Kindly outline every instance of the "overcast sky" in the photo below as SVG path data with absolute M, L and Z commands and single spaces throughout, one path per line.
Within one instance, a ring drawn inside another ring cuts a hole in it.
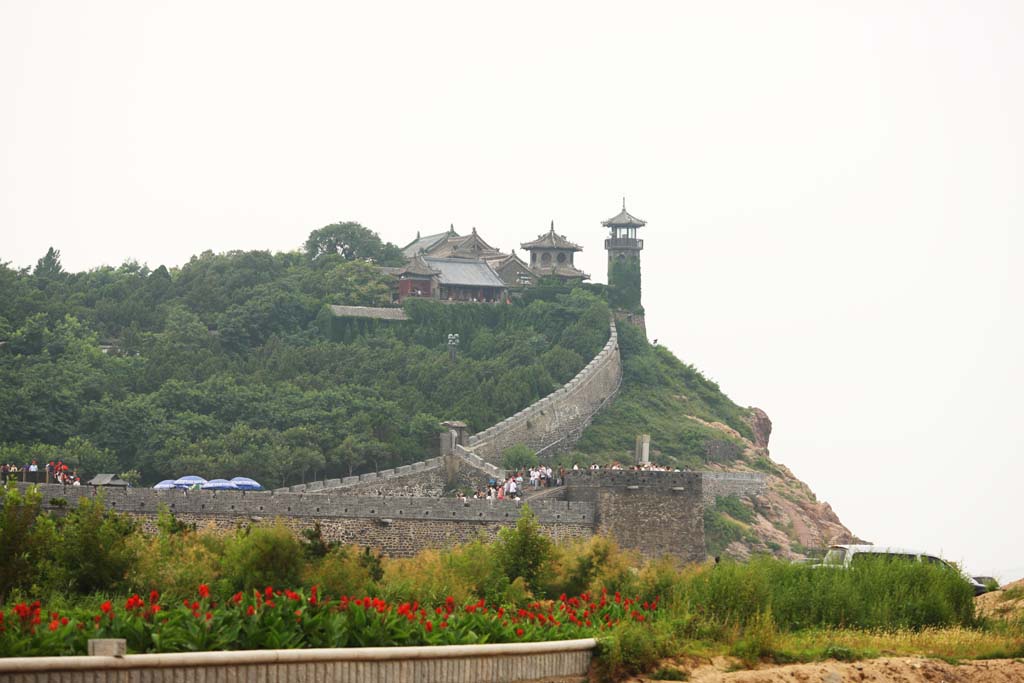
M 545 231 L 549 223 L 585 248 L 578 263 L 598 281 L 606 281 L 601 221 L 618 212 L 624 194 L 630 211 L 644 220 L 643 290 L 650 336 L 715 379 L 736 402 L 764 408 L 775 422 L 770 452 L 811 486 L 855 533 L 871 541 L 929 549 L 1006 580 L 1024 575 L 1022 402 L 1024 169 L 1024 2 L 909 2 L 465 2 L 80 2 L 0 1 L 0 260 L 28 267 L 53 244 L 72 271 L 133 260 L 173 266 L 206 249 L 297 249 L 312 230 L 338 220 L 357 220 L 399 245 L 452 224 L 461 232 L 476 226 L 487 241 L 507 251 Z

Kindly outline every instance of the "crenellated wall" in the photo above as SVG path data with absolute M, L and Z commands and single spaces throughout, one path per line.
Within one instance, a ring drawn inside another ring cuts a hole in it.
M 542 455 L 569 449 L 574 445 L 597 412 L 613 399 L 621 383 L 622 369 L 615 322 L 610 323 L 610 337 L 603 349 L 566 385 L 508 418 L 469 438 L 467 450 L 492 463 L 500 462 L 505 450 L 517 444 L 525 444 Z

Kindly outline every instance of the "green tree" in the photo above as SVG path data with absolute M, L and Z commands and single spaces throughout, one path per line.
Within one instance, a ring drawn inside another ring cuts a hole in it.
M 124 580 L 136 561 L 134 546 L 126 542 L 135 530 L 135 523 L 128 516 L 107 510 L 101 493 L 94 498 L 80 498 L 76 508 L 70 512 L 59 527 L 60 540 L 55 549 L 57 585 L 83 594 L 103 590 L 116 589 Z
M 530 447 L 520 443 L 511 447 L 504 452 L 502 462 L 505 468 L 509 470 L 523 470 L 537 465 L 539 461 L 537 454 Z
M 312 260 L 329 255 L 336 255 L 345 261 L 358 260 L 370 260 L 379 261 L 383 255 L 389 262 L 395 259 L 394 245 L 388 245 L 389 249 L 385 252 L 385 245 L 376 233 L 355 222 L 342 222 L 328 225 L 311 233 L 304 246 L 307 257 Z
M 36 487 L 30 487 L 22 493 L 13 482 L 8 482 L 0 488 L 0 606 L 4 603 L 7 595 L 14 588 L 26 588 L 39 581 L 39 571 L 52 549 L 52 524 L 41 515 L 42 496 Z
M 537 587 L 539 578 L 551 559 L 552 541 L 544 535 L 536 518 L 528 505 L 523 505 L 515 528 L 504 528 L 499 531 L 497 553 L 506 575 L 511 582 L 521 576 L 531 588 Z

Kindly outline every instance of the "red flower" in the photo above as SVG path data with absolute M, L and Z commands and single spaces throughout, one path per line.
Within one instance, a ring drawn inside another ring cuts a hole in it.
M 429 621 L 426 621 L 424 625 L 425 629 L 427 632 L 431 632 L 433 630 L 433 626 L 432 622 L 428 620 Z
M 525 632 L 522 628 L 517 628 L 515 632 L 517 637 L 523 637 Z
M 156 604 L 159 599 L 159 594 L 157 590 L 152 590 L 149 595 L 150 604 Z
M 112 608 L 111 600 L 106 600 L 100 607 L 101 611 L 105 613 L 110 613 Z
M 56 631 L 59 627 L 59 622 L 55 619 L 49 623 L 49 630 L 52 631 Z
M 207 584 L 199 584 L 198 591 L 201 598 L 208 598 L 210 594 L 209 588 Z
M 253 605 L 249 605 L 247 608 L 246 612 L 247 616 L 253 616 L 255 613 L 255 609 Z
M 239 604 L 242 600 L 243 596 L 242 592 L 238 592 L 232 597 L 232 601 L 237 604 Z
M 213 617 L 212 613 L 210 612 L 206 612 L 205 617 L 206 621 L 210 621 Z
M 60 621 L 62 625 L 66 625 L 69 623 L 69 619 L 66 617 L 62 617 L 60 620 Z
M 271 586 L 267 586 L 264 592 L 267 599 L 271 598 L 273 594 L 273 589 Z

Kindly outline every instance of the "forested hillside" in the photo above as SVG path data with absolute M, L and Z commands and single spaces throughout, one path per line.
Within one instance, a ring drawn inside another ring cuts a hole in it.
M 406 306 L 411 319 L 337 341 L 326 304 L 374 305 L 389 301 L 387 279 L 368 260 L 393 264 L 398 251 L 361 226 L 349 222 L 314 231 L 303 250 L 276 254 L 260 251 L 200 254 L 178 269 L 130 264 L 66 273 L 53 249 L 30 270 L 0 266 L 0 462 L 20 464 L 61 458 L 84 474 L 137 471 L 143 484 L 191 472 L 205 477 L 247 475 L 275 485 L 390 467 L 431 456 L 441 419 L 461 419 L 480 430 L 547 394 L 579 371 L 607 340 L 608 307 L 602 299 L 581 289 L 542 300 L 499 306 L 454 306 L 418 300 Z M 445 344 L 448 333 L 460 333 L 459 359 L 450 364 Z

